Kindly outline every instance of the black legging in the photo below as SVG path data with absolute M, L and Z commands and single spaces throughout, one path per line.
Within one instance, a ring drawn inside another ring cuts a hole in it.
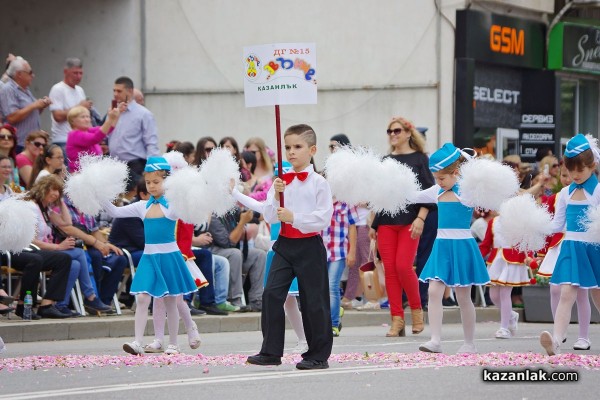
M 21 302 L 25 297 L 27 291 L 31 291 L 32 295 L 38 292 L 37 291 L 41 271 L 52 271 L 46 286 L 46 293 L 42 296 L 45 299 L 58 301 L 64 299 L 66 292 L 66 287 L 71 265 L 71 258 L 67 254 L 56 251 L 41 251 L 24 251 L 18 254 L 11 253 L 11 267 L 22 273 L 20 298 Z M 5 264 L 6 256 L 2 254 L 2 260 Z M 37 296 L 33 295 L 34 305 L 36 301 Z

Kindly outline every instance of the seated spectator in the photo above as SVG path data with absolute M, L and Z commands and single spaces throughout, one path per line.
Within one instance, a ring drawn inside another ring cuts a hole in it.
M 213 254 L 221 255 L 228 259 L 230 266 L 229 300 L 233 306 L 242 306 L 243 286 L 246 276 L 250 282 L 250 288 L 248 292 L 249 303 L 247 309 L 251 311 L 262 311 L 262 298 L 266 257 L 266 252 L 261 249 L 248 247 L 245 231 L 245 225 L 253 220 L 253 210 L 242 211 L 238 208 L 233 212 L 221 217 L 212 217 L 208 230 L 212 237 L 212 244 L 209 248 Z
M 101 127 L 93 127 L 90 112 L 86 107 L 81 106 L 77 106 L 70 109 L 67 115 L 67 120 L 72 129 L 68 134 L 66 145 L 66 151 L 69 162 L 69 172 L 77 171 L 79 167 L 79 158 L 82 154 L 101 155 L 103 154 L 100 144 L 113 130 L 118 121 L 121 111 L 126 108 L 126 103 L 121 103 L 120 107 L 111 109 L 108 111 L 106 120 Z
M 245 189 L 243 193 L 258 201 L 262 201 L 266 200 L 267 194 L 272 184 L 272 178 L 264 178 L 260 181 L 255 173 L 257 163 L 255 154 L 249 151 L 244 151 L 242 154 L 242 158 L 247 169 L 250 173 L 250 179 L 244 182 Z
M 239 147 L 237 141 L 232 137 L 228 136 L 221 139 L 218 146 L 227 149 L 235 159 L 239 166 L 241 181 L 244 182 L 248 181 L 250 179 L 251 175 L 249 170 L 245 168 L 242 162 Z
M 211 137 L 203 137 L 198 140 L 196 147 L 196 151 L 193 164 L 199 167 L 206 158 L 207 158 L 211 151 L 217 147 L 216 141 Z
M 20 183 L 18 169 L 16 166 L 16 129 L 8 124 L 0 126 L 0 156 L 8 157 L 10 161 L 12 169 L 12 173 L 6 181 L 0 183 L 6 183 L 14 190 L 20 187 Z
M 224 257 L 213 254 L 208 250 L 203 247 L 209 246 L 212 242 L 212 237 L 208 232 L 198 233 L 192 238 L 192 245 L 197 248 L 191 248 L 195 256 L 197 264 L 209 283 L 209 285 L 198 290 L 199 305 L 200 304 L 198 308 L 205 311 L 209 314 L 218 315 L 226 315 L 230 312 L 240 311 L 240 307 L 234 306 L 227 301 L 227 297 L 229 286 L 230 269 L 228 260 Z
M 36 158 L 31 175 L 31 179 L 34 183 L 42 177 L 54 174 L 64 179 L 66 178 L 66 167 L 64 164 L 64 155 L 61 147 L 56 144 L 51 144 Z
M 261 183 L 265 180 L 272 180 L 274 171 L 273 164 L 266 145 L 263 139 L 258 137 L 253 137 L 247 141 L 244 147 L 244 151 L 251 151 L 256 157 L 255 175 L 259 183 Z
M 26 188 L 30 188 L 33 183 L 31 176 L 34 162 L 39 155 L 43 153 L 44 149 L 47 145 L 49 140 L 47 132 L 42 131 L 34 131 L 29 134 L 26 139 L 25 142 L 24 150 L 16 156 L 16 163 L 19 171 L 20 181 Z
M 71 267 L 63 300 L 57 303 L 56 308 L 63 314 L 71 313 L 68 308 L 71 291 L 78 279 L 84 296 L 84 306 L 92 312 L 108 312 L 113 311 L 110 307 L 102 303 L 95 293 L 91 282 L 86 254 L 82 248 L 83 244 L 63 232 L 60 227 L 72 224 L 70 213 L 63 199 L 63 181 L 55 175 L 49 175 L 38 180 L 26 195 L 24 199 L 30 201 L 37 218 L 37 232 L 33 244 L 43 250 L 52 250 L 64 252 L 71 257 Z
M 195 150 L 194 145 L 190 142 L 185 141 L 187 142 L 180 142 L 175 145 L 173 149 L 175 151 L 182 153 L 186 162 L 191 165 L 194 163 L 195 154 Z
M 70 312 L 65 315 L 55 308 L 55 302 L 64 298 L 71 261 L 69 256 L 60 252 L 29 249 L 18 254 L 11 252 L 11 267 L 22 272 L 20 295 L 15 314 L 22 317 L 23 313 L 23 300 L 28 290 L 36 294 L 40 277 L 40 271 L 51 271 L 52 273 L 46 287 L 46 291 L 43 295 L 37 314 L 31 317 L 37 320 L 41 316 L 48 318 L 66 318 L 71 316 Z M 11 171 L 8 158 L 0 155 L 0 178 L 5 178 Z M 14 194 L 8 185 L 2 184 L 0 188 L 0 203 Z M 8 262 L 6 254 L 0 254 L 2 265 Z M 9 296 L 4 292 L 0 292 L 0 296 Z M 38 296 L 34 296 L 34 307 Z M 0 312 L 4 308 L 0 307 Z

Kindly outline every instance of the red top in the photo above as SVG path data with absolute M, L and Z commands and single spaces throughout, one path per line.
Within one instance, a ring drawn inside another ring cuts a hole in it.
M 185 259 L 186 260 L 191 260 L 196 259 L 192 251 L 192 242 L 194 230 L 194 225 L 186 223 L 180 220 L 177 220 L 175 233 L 177 244 Z

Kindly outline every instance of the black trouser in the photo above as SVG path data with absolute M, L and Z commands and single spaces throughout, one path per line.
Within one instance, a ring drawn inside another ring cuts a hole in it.
M 31 291 L 35 306 L 36 296 L 41 271 L 52 271 L 46 286 L 46 293 L 42 295 L 45 299 L 57 301 L 62 300 L 65 296 L 67 283 L 71 265 L 71 256 L 58 251 L 46 251 L 42 250 L 33 252 L 25 251 L 18 254 L 11 253 L 12 264 L 12 268 L 22 272 L 21 284 L 20 301 L 24 299 L 27 291 Z
M 93 272 L 100 300 L 105 304 L 110 305 L 114 295 L 117 291 L 122 279 L 124 270 L 128 265 L 128 259 L 123 255 L 110 254 L 108 258 L 103 257 L 101 252 L 95 248 L 90 246 L 87 251 L 90 257 Z M 109 273 L 102 268 L 103 265 L 107 265 L 112 269 Z
M 273 246 L 275 254 L 272 262 L 263 296 L 261 323 L 263 338 L 261 354 L 273 356 L 282 356 L 284 347 L 285 325 L 285 314 L 283 306 L 287 296 L 293 277 L 298 277 L 300 303 L 304 328 L 309 350 L 301 356 L 306 359 L 321 361 L 327 361 L 331 353 L 333 341 L 330 312 L 327 255 L 321 236 L 317 235 L 312 237 L 299 239 L 291 239 L 280 236 Z
M 430 210 L 425 220 L 422 234 L 418 246 L 416 258 L 416 273 L 418 278 L 420 275 L 431 253 L 435 239 L 437 235 L 438 217 L 438 210 Z M 419 281 L 419 291 L 422 305 L 424 306 L 428 304 L 428 282 Z

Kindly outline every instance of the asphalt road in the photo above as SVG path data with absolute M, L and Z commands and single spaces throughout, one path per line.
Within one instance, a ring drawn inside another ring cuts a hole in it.
M 494 323 L 478 323 L 476 332 L 479 355 L 455 356 L 455 352 L 461 344 L 462 328 L 457 324 L 444 325 L 444 355 L 429 355 L 418 351 L 418 345 L 428 339 L 428 328 L 419 336 L 409 335 L 405 338 L 385 338 L 386 326 L 344 328 L 340 337 L 335 339 L 330 369 L 318 371 L 297 371 L 293 364 L 300 359 L 298 355 L 286 355 L 281 366 L 264 368 L 244 364 L 245 357 L 258 351 L 261 339 L 260 332 L 240 332 L 204 334 L 202 347 L 196 351 L 186 348 L 186 336 L 180 335 L 179 341 L 186 355 L 133 357 L 121 352 L 122 339 L 104 339 L 8 344 L 8 350 L 0 360 L 0 399 L 59 398 L 113 399 L 164 398 L 240 399 L 460 399 L 552 399 L 556 398 L 593 399 L 598 398 L 600 371 L 600 330 L 598 324 L 591 327 L 592 350 L 583 352 L 573 352 L 570 347 L 576 338 L 576 326 L 571 326 L 563 353 L 572 353 L 549 358 L 543 355 L 538 339 L 541 330 L 552 328 L 547 324 L 520 324 L 517 337 L 507 340 L 494 339 L 493 334 L 498 326 Z M 532 370 L 577 372 L 578 382 L 508 383 L 489 383 L 482 380 L 484 367 L 496 371 L 525 371 L 525 367 Z M 292 331 L 288 331 L 286 344 L 291 350 L 295 345 Z

